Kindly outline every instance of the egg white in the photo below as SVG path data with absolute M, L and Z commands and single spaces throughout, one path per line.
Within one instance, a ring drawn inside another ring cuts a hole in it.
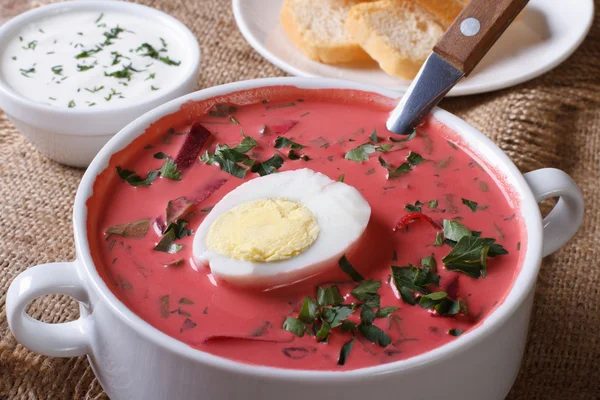
M 209 213 L 196 231 L 193 242 L 193 257 L 196 264 L 208 266 L 215 277 L 236 285 L 243 286 L 271 287 L 288 285 L 323 272 L 336 263 L 343 254 L 349 251 L 358 241 L 364 232 L 370 219 L 371 209 L 368 203 L 354 187 L 331 179 L 325 175 L 309 169 L 301 169 L 272 174 L 251 180 L 241 185 L 226 195 Z M 316 218 L 320 231 L 316 241 L 305 251 L 287 260 L 268 262 L 253 262 L 234 259 L 208 249 L 205 243 L 206 235 L 214 221 L 221 215 L 237 205 L 262 198 L 282 198 L 294 201 L 308 208 Z

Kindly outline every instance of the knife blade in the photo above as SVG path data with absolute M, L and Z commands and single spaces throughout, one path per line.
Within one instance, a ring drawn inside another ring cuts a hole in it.
M 465 8 L 435 46 L 432 53 L 428 57 L 396 108 L 392 112 L 386 123 L 387 129 L 393 133 L 408 135 L 412 133 L 416 127 L 455 85 L 461 79 L 471 73 L 476 66 L 493 45 L 527 4 L 529 0 L 472 0 Z

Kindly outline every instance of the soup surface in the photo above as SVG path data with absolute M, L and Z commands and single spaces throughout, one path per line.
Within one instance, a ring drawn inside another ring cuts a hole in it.
M 409 137 L 393 135 L 385 129 L 385 121 L 393 105 L 391 100 L 352 90 L 302 90 L 286 86 L 248 91 L 184 105 L 180 110 L 154 123 L 126 148 L 113 156 L 107 169 L 98 176 L 88 206 L 88 233 L 93 259 L 108 288 L 133 312 L 159 330 L 201 351 L 248 363 L 285 368 L 319 370 L 349 370 L 406 359 L 444 345 L 479 324 L 507 295 L 520 268 L 524 234 L 517 202 L 496 175 L 474 157 L 458 136 L 430 118 Z M 307 167 L 356 188 L 372 208 L 369 223 L 358 244 L 326 272 L 294 284 L 275 288 L 242 288 L 215 278 L 208 267 L 194 264 L 192 249 L 193 235 L 209 212 L 224 196 L 242 184 L 259 176 Z M 172 200 L 184 198 L 185 209 L 174 210 Z M 224 143 L 239 154 L 218 151 Z M 221 154 L 220 162 L 214 163 L 215 153 Z

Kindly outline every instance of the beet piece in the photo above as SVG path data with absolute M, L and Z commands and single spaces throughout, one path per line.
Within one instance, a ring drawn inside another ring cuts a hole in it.
M 209 131 L 202 125 L 200 123 L 194 122 L 191 126 L 189 133 L 186 136 L 185 140 L 176 157 L 175 162 L 179 170 L 182 171 L 190 167 L 197 159 L 202 148 L 206 143 L 211 135 Z
M 287 133 L 290 129 L 296 125 L 299 121 L 295 120 L 280 120 L 270 124 L 267 124 L 269 131 L 279 135 Z

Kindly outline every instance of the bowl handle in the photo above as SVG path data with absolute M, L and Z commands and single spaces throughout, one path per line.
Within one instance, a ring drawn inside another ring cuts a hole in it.
M 564 172 L 560 170 L 551 168 L 546 168 L 524 174 L 525 179 L 532 191 L 537 203 L 550 198 L 559 197 L 558 202 L 551 212 L 543 219 L 543 255 L 544 257 L 556 251 L 569 241 L 575 235 L 581 224 L 584 213 L 584 202 L 583 197 L 579 189 L 573 180 Z
M 90 316 L 80 318 L 75 321 L 56 324 L 43 323 L 27 315 L 25 311 L 28 305 L 36 298 L 51 294 L 62 294 L 70 296 L 82 303 L 87 304 L 89 300 L 87 292 L 77 270 L 76 262 L 61 262 L 38 265 L 24 271 L 16 277 L 9 287 L 6 300 L 6 308 L 8 324 L 15 338 L 22 344 L 33 351 L 49 356 L 62 357 L 80 356 L 91 352 L 90 337 L 92 320 Z

